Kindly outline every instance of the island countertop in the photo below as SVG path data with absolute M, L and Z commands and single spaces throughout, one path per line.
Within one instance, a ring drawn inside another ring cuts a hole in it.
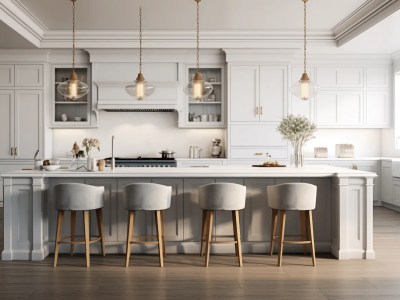
M 215 177 L 217 178 L 228 177 L 287 177 L 361 177 L 373 178 L 378 176 L 375 173 L 331 166 L 312 165 L 298 168 L 292 167 L 257 167 L 235 166 L 184 167 L 170 168 L 117 168 L 113 170 L 107 167 L 105 171 L 96 171 L 92 172 L 79 170 L 61 169 L 53 171 L 19 170 L 1 174 L 1 177 L 6 178 L 12 177 L 17 178 L 25 177 L 40 178 L 76 178 L 82 177 L 86 178 L 91 177 L 157 177 Z

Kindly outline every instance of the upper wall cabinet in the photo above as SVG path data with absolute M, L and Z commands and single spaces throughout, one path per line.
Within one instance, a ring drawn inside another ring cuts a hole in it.
M 390 87 L 390 69 L 386 67 L 370 67 L 366 68 L 366 88 L 369 89 L 386 89 Z
M 230 122 L 276 122 L 281 120 L 287 109 L 287 66 L 231 66 L 230 73 Z
M 23 64 L 13 65 L 10 64 L 6 65 L 0 65 L 0 87 L 43 87 L 43 65 L 33 64 Z
M 343 68 L 321 67 L 317 67 L 317 83 L 318 87 L 323 88 L 362 88 L 364 85 L 364 68 Z

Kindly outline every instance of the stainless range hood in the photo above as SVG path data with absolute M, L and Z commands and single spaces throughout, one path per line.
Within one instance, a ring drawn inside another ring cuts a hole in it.
M 125 91 L 125 86 L 129 84 L 129 82 L 93 82 L 93 95 L 97 102 L 97 110 L 101 110 L 109 112 L 170 112 L 178 110 L 178 92 L 179 82 L 151 82 L 156 88 L 153 94 L 141 102 L 134 98 Z

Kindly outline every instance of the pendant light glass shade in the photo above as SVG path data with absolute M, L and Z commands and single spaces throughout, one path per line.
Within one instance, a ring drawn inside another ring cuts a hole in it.
M 192 81 L 187 84 L 184 90 L 185 93 L 190 97 L 197 101 L 200 101 L 211 94 L 213 90 L 213 86 L 209 83 L 204 81 L 201 73 L 197 71 L 194 76 Z
M 89 88 L 87 84 L 79 80 L 77 75 L 75 72 L 75 4 L 76 0 L 71 0 L 72 4 L 73 21 L 72 38 L 73 45 L 72 60 L 72 71 L 69 80 L 61 83 L 57 86 L 57 90 L 62 96 L 66 98 L 74 101 L 79 99 L 86 95 L 89 91 Z
M 199 62 L 199 2 L 202 0 L 194 0 L 197 4 L 197 45 L 196 49 L 197 53 L 196 68 L 196 72 L 191 82 L 188 83 L 184 89 L 185 94 L 186 94 L 191 98 L 197 101 L 201 101 L 203 99 L 207 97 L 211 94 L 213 90 L 213 86 L 209 83 L 204 81 L 202 74 L 200 73 Z
M 142 7 L 140 7 L 139 10 L 139 40 L 140 44 L 139 65 L 139 72 L 136 79 L 133 83 L 126 86 L 125 89 L 128 94 L 134 97 L 139 101 L 143 101 L 143 100 L 154 92 L 155 88 L 155 87 L 146 81 L 143 74 L 142 73 Z
M 125 88 L 126 92 L 137 99 L 137 100 L 141 101 L 143 100 L 154 92 L 155 88 L 154 86 L 145 81 L 144 77 L 142 73 L 139 73 L 135 81 L 131 84 L 126 86 Z
M 306 5 L 308 0 L 301 0 L 304 4 L 304 70 L 302 75 L 298 83 L 292 86 L 291 89 L 292 94 L 304 101 L 311 99 L 314 95 L 316 91 L 316 88 L 314 84 L 310 79 L 308 75 L 306 70 L 307 68 L 307 54 L 306 56 L 307 50 L 307 9 Z

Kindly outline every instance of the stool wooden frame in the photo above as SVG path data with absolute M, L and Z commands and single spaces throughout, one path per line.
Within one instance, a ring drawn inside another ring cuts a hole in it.
M 205 267 L 208 267 L 209 263 L 210 251 L 211 247 L 211 243 L 224 243 L 226 244 L 231 243 L 235 244 L 235 254 L 238 258 L 239 267 L 242 267 L 242 253 L 241 242 L 240 225 L 239 210 L 231 211 L 232 215 L 233 229 L 233 235 L 212 235 L 212 229 L 215 210 L 203 210 L 202 217 L 202 226 L 201 241 L 200 256 L 202 256 L 204 248 L 202 244 L 206 243 L 205 254 Z M 232 241 L 212 241 L 212 237 L 216 238 L 219 237 L 232 237 L 235 239 Z
M 164 266 L 163 258 L 166 254 L 165 250 L 164 231 L 164 217 L 163 210 L 158 210 L 154 211 L 156 224 L 156 228 L 157 234 L 155 235 L 136 235 L 137 240 L 133 240 L 134 236 L 134 226 L 135 216 L 136 210 L 129 210 L 128 213 L 127 237 L 126 246 L 126 252 L 125 267 L 129 267 L 129 263 L 131 254 L 131 244 L 157 244 L 159 252 L 159 261 L 160 267 Z M 143 238 L 144 239 L 151 238 L 155 238 L 158 240 L 156 241 L 139 240 Z
M 99 236 L 90 236 L 90 210 L 83 210 L 84 236 L 84 241 L 76 241 L 75 238 L 76 214 L 77 210 L 70 210 L 71 214 L 70 231 L 70 236 L 62 237 L 62 224 L 64 216 L 65 210 L 58 210 L 57 219 L 57 224 L 55 246 L 54 267 L 56 267 L 58 263 L 59 247 L 60 244 L 70 244 L 70 255 L 73 256 L 74 252 L 74 244 L 85 244 L 86 267 L 90 267 L 90 244 L 100 241 L 101 243 L 102 256 L 105 256 L 105 250 L 103 230 L 103 219 L 102 208 L 98 208 L 96 211 L 96 217 Z M 68 241 L 64 239 L 70 239 Z
M 274 254 L 273 253 L 275 238 L 279 237 L 278 263 L 279 268 L 282 264 L 283 246 L 284 243 L 291 244 L 302 244 L 304 247 L 304 255 L 308 254 L 307 253 L 307 245 L 310 245 L 311 249 L 312 262 L 313 266 L 316 266 L 315 250 L 314 237 L 313 227 L 312 210 L 299 211 L 300 215 L 301 241 L 284 241 L 285 233 L 286 215 L 286 211 L 282 210 L 272 209 L 272 217 L 271 236 L 270 251 L 270 255 Z M 278 213 L 280 216 L 280 232 L 279 236 L 275 235 L 278 218 Z

